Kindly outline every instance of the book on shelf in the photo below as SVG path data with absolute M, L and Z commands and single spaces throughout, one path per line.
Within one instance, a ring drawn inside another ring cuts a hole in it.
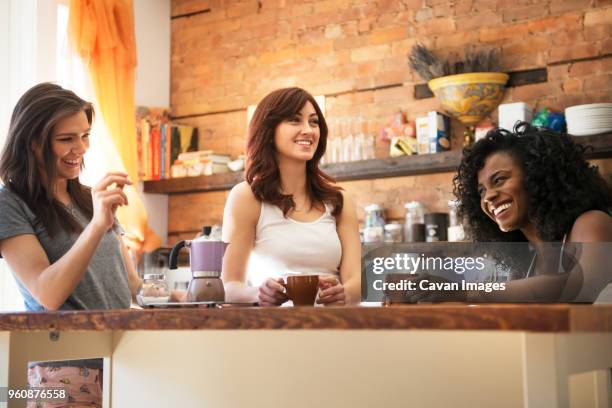
M 218 163 L 205 159 L 199 158 L 201 159 L 177 160 L 175 161 L 172 167 L 172 177 L 181 177 L 208 176 L 214 174 L 225 173 L 229 172 L 229 167 L 224 163 Z
M 179 154 L 178 159 L 182 161 L 200 159 L 205 159 L 215 163 L 227 163 L 231 161 L 231 156 L 226 154 L 216 153 L 211 150 L 204 150 L 200 151 L 187 152 Z
M 198 137 L 198 130 L 195 128 L 183 125 L 172 125 L 171 130 L 170 157 L 170 165 L 172 165 L 178 158 L 181 153 L 197 151 Z
M 151 180 L 159 180 L 160 178 L 160 130 L 158 126 L 154 126 L 151 131 L 151 143 L 150 145 L 152 161 L 151 165 L 152 169 L 151 174 Z
M 165 149 L 166 151 L 166 124 L 161 124 L 160 127 L 160 178 L 166 178 L 165 164 L 166 160 Z
M 170 171 L 172 162 L 171 161 L 171 144 L 172 136 L 171 138 L 172 128 L 170 124 L 165 124 L 165 150 L 164 148 L 165 157 L 164 164 L 165 162 L 164 170 L 164 174 L 166 178 L 171 177 Z

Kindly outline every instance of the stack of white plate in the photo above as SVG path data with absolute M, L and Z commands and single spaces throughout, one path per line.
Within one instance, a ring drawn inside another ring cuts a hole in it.
M 566 108 L 565 113 L 568 130 L 568 134 L 579 136 L 592 135 L 612 131 L 612 103 L 598 103 L 594 104 L 579 105 Z

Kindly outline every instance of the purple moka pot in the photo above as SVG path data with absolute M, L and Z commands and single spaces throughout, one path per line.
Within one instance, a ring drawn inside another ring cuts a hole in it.
M 186 240 L 178 242 L 172 249 L 170 254 L 169 265 L 169 269 L 176 269 L 178 254 L 183 247 L 190 248 L 190 266 L 193 278 L 189 285 L 187 296 L 187 300 L 191 302 L 200 302 L 207 301 L 224 302 L 224 291 L 223 284 L 220 278 L 222 267 L 223 257 L 228 244 L 221 241 L 211 240 L 206 235 L 193 240 Z

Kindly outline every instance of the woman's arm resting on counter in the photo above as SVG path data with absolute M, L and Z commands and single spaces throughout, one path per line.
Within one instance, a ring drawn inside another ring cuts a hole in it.
M 343 193 L 344 199 L 344 203 L 342 211 L 337 220 L 337 230 L 342 248 L 342 255 L 340 267 L 340 277 L 345 290 L 346 300 L 346 304 L 355 304 L 361 302 L 361 245 L 359 237 L 359 225 L 354 202 L 348 195 Z
M 235 186 L 230 192 L 224 210 L 222 235 L 223 241 L 229 243 L 223 261 L 222 276 L 226 293 L 226 302 L 250 302 L 257 301 L 258 288 L 246 286 L 247 263 L 255 241 L 255 231 L 260 211 L 261 205 L 252 192 L 250 187 L 245 181 Z
M 504 292 L 488 294 L 481 292 L 473 292 L 468 295 L 468 301 L 519 301 L 542 302 L 556 301 L 569 302 L 589 302 L 596 298 L 610 281 L 609 266 L 612 262 L 612 218 L 606 213 L 599 211 L 588 211 L 577 218 L 568 237 L 563 262 L 572 266 L 563 273 L 546 274 L 508 282 Z
M 592 210 L 584 213 L 577 218 L 568 237 L 568 242 L 570 257 L 563 260 L 567 264 L 573 264 L 568 281 L 561 297 L 561 301 L 589 302 L 596 298 L 611 281 L 610 265 L 612 264 L 612 217 L 601 211 Z
M 85 228 L 68 252 L 51 265 L 46 254 L 35 235 L 28 234 L 15 236 L 0 241 L 0 252 L 9 266 L 38 303 L 49 310 L 55 310 L 59 308 L 76 288 L 82 277 L 105 231 L 91 222 Z

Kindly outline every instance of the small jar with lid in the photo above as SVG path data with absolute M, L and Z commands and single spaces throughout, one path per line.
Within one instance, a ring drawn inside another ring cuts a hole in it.
M 465 235 L 464 230 L 457 213 L 457 208 L 459 204 L 459 200 L 451 200 L 448 202 L 449 212 L 449 224 L 447 233 L 448 241 L 453 242 L 461 241 L 465 240 Z
M 160 273 L 154 273 L 152 274 L 145 274 L 143 282 L 137 293 L 137 300 L 140 305 L 147 305 L 153 303 L 167 303 L 170 298 L 170 291 L 167 283 L 165 279 L 165 275 Z
M 403 236 L 402 225 L 398 223 L 392 223 L 384 225 L 384 243 L 399 243 L 403 242 Z
M 449 200 L 448 202 L 449 214 L 449 227 L 451 227 L 461 224 L 458 222 L 457 209 L 459 203 L 458 200 Z
M 381 205 L 376 204 L 371 204 L 365 207 L 365 212 L 364 239 L 364 243 L 382 243 L 384 236 L 384 228 L 385 222 Z
M 437 212 L 432 213 L 427 213 L 424 217 L 425 221 L 426 237 L 426 242 L 430 242 L 447 241 L 447 231 L 448 227 L 449 217 L 447 213 Z
M 425 231 L 424 212 L 425 210 L 423 204 L 417 201 L 412 201 L 405 204 L 406 212 L 404 228 L 404 242 L 425 242 Z

